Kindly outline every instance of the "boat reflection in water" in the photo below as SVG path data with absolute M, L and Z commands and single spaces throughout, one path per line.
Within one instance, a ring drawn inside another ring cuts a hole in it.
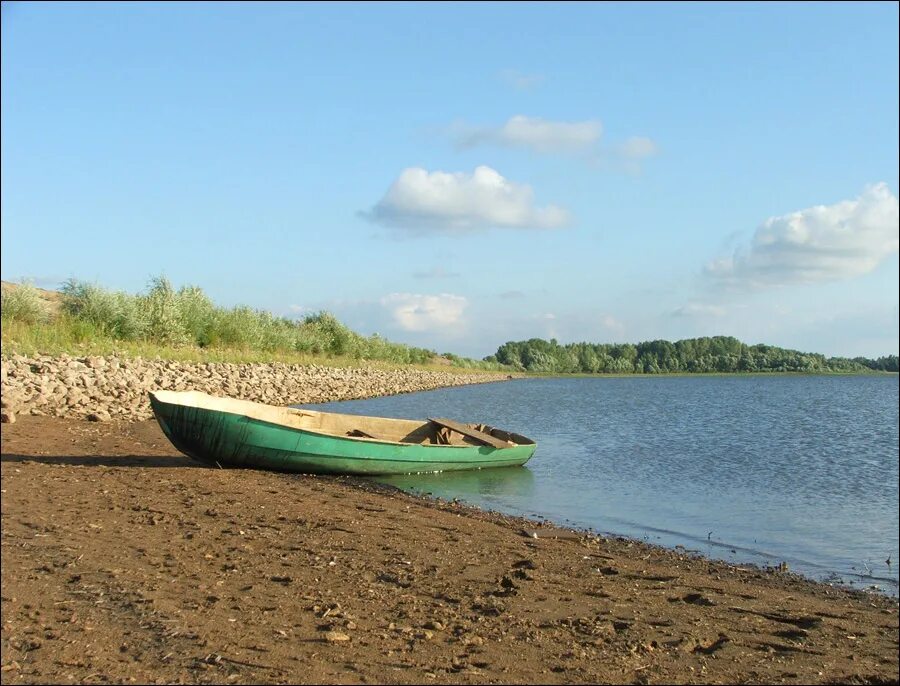
M 512 506 L 534 494 L 534 474 L 527 467 L 513 467 L 419 474 L 390 475 L 369 477 L 371 480 L 390 485 L 409 493 L 436 497 L 449 500 L 458 499 L 474 505 L 489 506 L 503 505 Z

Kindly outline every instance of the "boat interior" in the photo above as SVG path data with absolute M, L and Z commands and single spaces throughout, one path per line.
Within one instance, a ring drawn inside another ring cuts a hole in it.
M 219 397 L 196 391 L 156 391 L 151 394 L 160 402 L 236 414 L 267 422 L 323 434 L 357 440 L 427 445 L 441 445 L 467 447 L 487 445 L 498 449 L 521 445 L 533 445 L 533 441 L 523 436 L 482 424 L 467 424 L 448 419 L 407 420 L 325 412 L 289 407 L 279 407 L 249 401 Z

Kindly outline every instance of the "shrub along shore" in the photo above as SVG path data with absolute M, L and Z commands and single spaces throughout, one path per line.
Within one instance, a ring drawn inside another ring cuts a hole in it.
M 154 390 L 193 390 L 281 406 L 373 397 L 427 390 L 444 387 L 505 380 L 509 375 L 485 372 L 431 371 L 413 368 L 383 369 L 371 367 L 349 368 L 278 363 L 259 364 L 199 363 L 111 356 L 35 356 L 14 355 L 3 359 L 0 368 L 4 421 L 14 421 L 15 414 L 62 416 L 102 421 L 113 419 L 142 420 L 152 416 L 147 393 Z
M 68 281 L 59 292 L 39 289 L 27 284 L 2 283 L 3 353 L 107 355 L 122 350 L 132 357 L 138 356 L 205 361 L 317 363 L 339 359 L 357 367 L 361 364 L 414 365 L 423 366 L 436 365 L 495 371 L 508 369 L 495 361 L 479 361 L 386 340 L 377 334 L 366 336 L 357 334 L 324 310 L 295 320 L 244 306 L 227 308 L 216 306 L 198 286 L 184 286 L 177 290 L 163 277 L 153 279 L 146 293 L 134 295 L 74 280 Z

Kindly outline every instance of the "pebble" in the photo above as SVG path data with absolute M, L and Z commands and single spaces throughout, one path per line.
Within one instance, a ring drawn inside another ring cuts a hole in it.
M 428 390 L 444 387 L 506 380 L 507 374 L 442 372 L 413 369 L 337 368 L 284 363 L 250 364 L 177 362 L 169 360 L 116 357 L 27 356 L 16 354 L 3 358 L 2 395 L 4 403 L 2 422 L 15 422 L 13 407 L 18 414 L 65 416 L 103 422 L 118 419 L 133 421 L 152 418 L 148 392 L 156 390 L 192 390 L 280 406 L 373 397 Z

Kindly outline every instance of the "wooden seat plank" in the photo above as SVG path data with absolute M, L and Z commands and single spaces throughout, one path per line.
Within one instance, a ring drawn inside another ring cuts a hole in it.
M 449 419 L 441 418 L 429 418 L 430 421 L 436 424 L 447 428 L 491 446 L 500 449 L 509 447 L 508 443 L 486 433 Z

